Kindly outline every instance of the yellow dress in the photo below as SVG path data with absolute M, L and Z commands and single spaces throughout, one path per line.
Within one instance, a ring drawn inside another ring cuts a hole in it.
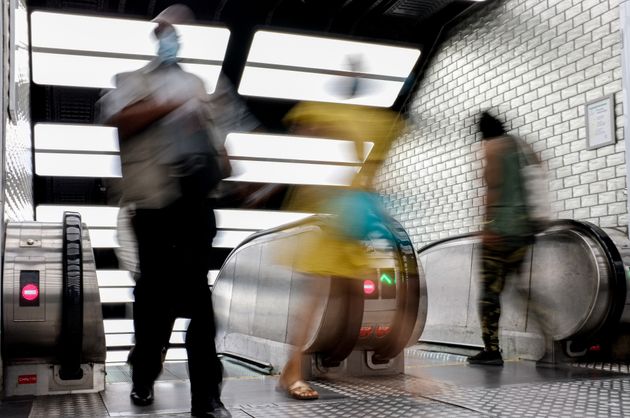
M 373 142 L 373 147 L 361 168 L 354 177 L 348 189 L 363 190 L 371 190 L 376 172 L 385 159 L 393 141 L 402 131 L 404 124 L 394 112 L 384 109 L 361 106 L 326 103 L 305 102 L 297 105 L 287 114 L 284 121 L 298 126 L 298 130 L 314 132 L 319 136 L 354 141 L 358 161 L 363 159 L 364 142 Z M 348 238 L 342 235 L 333 223 L 324 225 L 322 233 L 300 246 L 293 261 L 293 268 L 298 271 L 316 275 L 358 278 L 370 265 L 368 255 L 362 242 Z M 316 190 L 311 187 L 297 187 L 287 199 L 285 206 L 287 210 L 321 213 L 329 212 L 331 199 L 335 197 L 335 192 Z

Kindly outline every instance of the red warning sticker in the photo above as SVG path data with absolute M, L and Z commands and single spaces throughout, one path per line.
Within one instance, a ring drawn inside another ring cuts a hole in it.
M 36 384 L 37 382 L 37 375 L 35 374 L 32 374 L 28 375 L 22 375 L 18 376 L 18 384 L 22 385 L 25 384 Z

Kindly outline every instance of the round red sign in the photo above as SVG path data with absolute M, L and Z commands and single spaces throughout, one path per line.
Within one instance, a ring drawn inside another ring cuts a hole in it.
M 38 298 L 39 294 L 39 290 L 38 287 L 32 284 L 26 284 L 22 289 L 21 294 L 24 299 L 28 301 L 32 301 Z
M 376 285 L 374 281 L 370 280 L 364 280 L 364 293 L 368 295 L 369 295 L 373 294 L 376 290 Z

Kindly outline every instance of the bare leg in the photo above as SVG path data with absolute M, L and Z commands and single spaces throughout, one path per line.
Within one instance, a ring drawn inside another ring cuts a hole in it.
M 312 313 L 317 309 L 318 304 L 322 302 L 323 293 L 325 289 L 325 279 L 313 278 L 312 290 L 307 302 L 303 304 L 297 316 L 302 319 L 302 326 L 298 329 L 293 329 L 293 350 L 281 373 L 279 382 L 280 386 L 289 392 L 289 395 L 297 399 L 315 399 L 319 396 L 318 393 L 307 385 L 298 385 L 292 389 L 292 386 L 297 382 L 303 381 L 302 368 L 302 358 L 307 340 L 314 325 L 314 317 Z

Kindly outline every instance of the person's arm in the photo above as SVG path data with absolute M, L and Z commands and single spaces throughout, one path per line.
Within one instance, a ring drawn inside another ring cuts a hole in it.
M 162 118 L 181 105 L 179 102 L 171 101 L 163 103 L 159 103 L 149 98 L 130 105 L 124 108 L 106 121 L 107 124 L 118 128 L 120 138 L 125 139 L 141 131 L 147 127 L 152 123 Z

